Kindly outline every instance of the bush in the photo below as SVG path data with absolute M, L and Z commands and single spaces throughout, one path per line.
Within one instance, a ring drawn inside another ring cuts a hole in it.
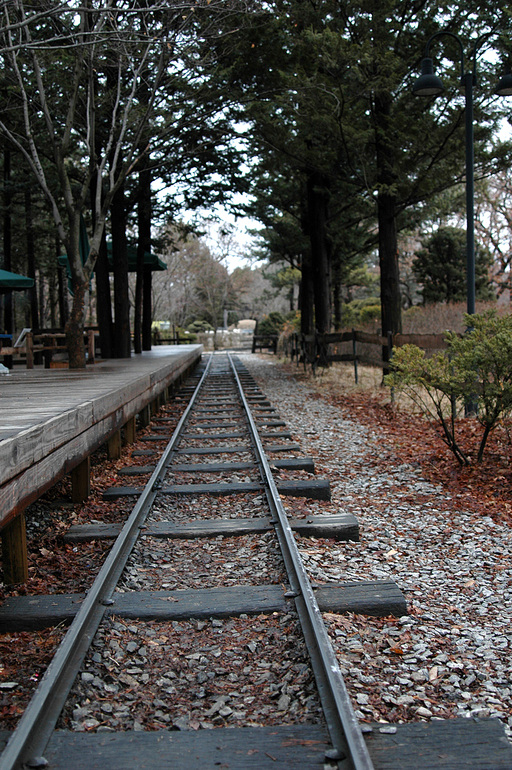
M 197 319 L 188 325 L 186 331 L 192 333 L 198 333 L 208 331 L 213 331 L 213 327 L 204 319 Z
M 492 310 L 485 313 L 464 317 L 469 330 L 462 337 L 452 332 L 445 335 L 449 347 L 446 351 L 427 358 L 425 351 L 410 344 L 394 350 L 391 365 L 393 372 L 385 377 L 386 385 L 403 391 L 416 403 L 429 418 L 437 421 L 441 426 L 443 439 L 460 463 L 466 466 L 470 461 L 469 456 L 461 447 L 456 435 L 457 419 L 463 409 L 476 403 L 476 417 L 483 429 L 477 454 L 477 461 L 481 461 L 489 435 L 499 422 L 512 412 L 512 315 L 499 317 Z
M 279 312 L 273 311 L 263 318 L 259 323 L 257 327 L 257 335 L 279 335 L 285 324 L 286 320 L 285 316 Z
M 344 328 L 357 327 L 360 325 L 365 325 L 380 319 L 381 313 L 381 307 L 379 297 L 369 297 L 364 299 L 357 299 L 347 303 L 342 306 L 342 324 Z

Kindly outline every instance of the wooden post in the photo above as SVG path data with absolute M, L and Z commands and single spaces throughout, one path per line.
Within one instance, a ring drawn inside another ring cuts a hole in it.
M 26 352 L 26 369 L 33 369 L 34 367 L 33 337 L 33 332 L 28 332 L 26 336 L 25 342 Z
M 95 334 L 94 330 L 88 330 L 87 334 L 88 336 L 88 364 L 95 364 Z
M 88 499 L 90 492 L 90 456 L 87 456 L 82 462 L 71 471 L 72 491 L 72 503 L 81 503 Z
M 150 408 L 151 417 L 157 414 L 159 409 L 159 402 L 158 397 L 151 401 Z
M 145 405 L 142 409 L 139 414 L 140 423 L 142 428 L 144 428 L 148 426 L 150 422 L 151 417 L 149 405 Z
M 388 331 L 387 336 L 387 340 L 388 362 L 390 362 L 392 358 L 393 352 L 393 333 Z M 391 389 L 391 402 L 394 403 L 394 386 Z M 389 374 L 390 371 L 389 366 L 383 369 L 383 374 Z
M 107 444 L 107 454 L 109 460 L 116 460 L 121 458 L 121 432 L 122 431 L 118 430 L 108 439 Z
M 355 384 L 358 384 L 358 372 L 357 351 L 357 347 L 356 343 L 357 341 L 356 332 L 355 328 L 352 328 L 352 342 L 353 352 L 354 368 Z
M 127 421 L 124 427 L 124 438 L 123 445 L 129 445 L 134 443 L 136 439 L 136 421 L 134 416 Z
M 23 511 L 5 526 L 2 532 L 3 579 L 6 585 L 10 585 L 20 583 L 25 583 L 28 579 L 28 567 L 26 537 L 25 518 Z

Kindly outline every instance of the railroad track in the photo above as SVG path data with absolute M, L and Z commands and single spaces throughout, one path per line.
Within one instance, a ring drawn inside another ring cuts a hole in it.
M 289 519 L 280 500 L 285 495 L 329 499 L 329 482 L 314 477 L 312 461 L 304 457 L 269 402 L 236 359 L 216 353 L 182 391 L 191 399 L 172 436 L 166 418 L 156 418 L 138 464 L 124 469 L 120 475 L 143 483 L 106 489 L 104 499 L 134 498 L 135 504 L 124 526 L 101 524 L 72 527 L 66 537 L 75 543 L 109 537 L 115 542 L 95 582 L 85 596 L 61 595 L 9 598 L 2 609 L 2 625 L 17 622 L 20 630 L 71 621 L 70 628 L 1 756 L 0 770 L 23 767 L 123 768 L 282 767 L 312 768 L 329 765 L 358 770 L 389 767 L 381 761 L 374 765 L 322 621 L 321 611 L 353 611 L 376 615 L 405 614 L 405 601 L 394 584 L 386 582 L 312 586 L 295 544 L 296 535 L 358 540 L 357 522 L 347 514 Z M 275 707 L 264 719 L 250 711 L 263 689 L 272 691 Z M 190 566 L 187 575 L 174 576 L 173 555 L 180 549 L 189 548 Z M 161 688 L 161 697 L 149 702 L 144 694 L 144 682 Z M 142 713 L 134 729 L 123 730 L 123 714 Z M 288 709 L 291 695 L 310 701 L 309 709 Z M 185 717 L 170 718 L 174 705 L 188 697 Z M 102 714 L 113 714 L 119 726 L 102 729 Z M 79 723 L 81 710 L 89 716 L 76 733 L 65 728 Z M 264 659 L 251 660 L 259 646 L 264 649 Z M 312 695 L 311 668 L 318 693 Z M 310 703 L 318 698 L 321 710 Z M 212 669 L 215 658 L 223 664 Z M 244 724 L 260 725 L 249 730 Z

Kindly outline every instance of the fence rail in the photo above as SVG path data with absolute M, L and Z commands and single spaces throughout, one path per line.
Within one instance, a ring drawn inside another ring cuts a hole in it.
M 255 353 L 258 348 L 261 352 L 262 349 L 267 349 L 273 351 L 275 355 L 277 353 L 277 349 L 279 337 L 278 335 L 274 335 L 268 334 L 264 335 L 254 334 L 252 341 L 252 353 Z
M 445 334 L 390 334 L 384 336 L 353 329 L 334 333 L 305 335 L 296 333 L 282 339 L 284 353 L 299 364 L 303 363 L 305 370 L 309 364 L 314 372 L 318 366 L 327 365 L 333 362 L 353 362 L 356 384 L 358 380 L 358 363 L 388 369 L 393 347 L 400 347 L 406 344 L 413 344 L 429 352 L 446 349 Z
M 34 369 L 34 356 L 41 353 L 45 368 L 53 368 L 58 365 L 65 365 L 64 362 L 56 362 L 52 360 L 54 353 L 67 353 L 67 347 L 65 343 L 65 335 L 63 331 L 44 330 L 40 333 L 36 334 L 29 330 L 25 330 L 14 346 L 0 346 L 0 356 L 5 356 L 4 360 L 11 358 L 7 363 L 9 369 L 12 364 L 12 356 L 26 355 L 26 369 Z M 87 355 L 87 363 L 91 364 L 95 363 L 95 340 L 96 330 L 92 328 L 84 331 L 83 337 Z

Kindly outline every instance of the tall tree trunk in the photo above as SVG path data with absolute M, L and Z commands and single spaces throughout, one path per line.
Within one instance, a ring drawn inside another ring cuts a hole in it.
M 335 275 L 333 282 L 333 306 L 334 328 L 335 331 L 339 331 L 343 328 L 342 319 L 342 300 L 341 281 L 338 275 Z
M 69 317 L 68 292 L 68 282 L 66 270 L 65 266 L 58 266 L 58 273 L 59 297 L 59 306 L 60 326 L 64 329 Z M 57 233 L 55 235 L 55 252 L 57 264 L 60 253 L 60 240 Z
M 31 328 L 33 333 L 38 333 L 40 328 L 39 317 L 39 312 L 37 298 L 36 266 L 35 261 L 35 245 L 33 219 L 32 199 L 31 188 L 25 189 L 25 216 L 26 238 L 27 262 L 27 268 L 28 276 L 34 280 L 34 285 L 28 290 L 30 306 Z
M 139 353 L 143 350 L 151 350 L 151 273 L 145 270 L 144 265 L 145 254 L 151 252 L 151 172 L 147 167 L 140 171 L 138 178 L 138 207 L 137 211 L 138 219 L 137 270 L 135 300 L 134 329 L 134 338 L 135 352 Z M 149 311 L 146 307 L 147 303 L 148 287 L 149 285 Z M 149 331 L 148 327 L 148 317 L 149 319 Z
M 382 322 L 382 333 L 384 337 L 388 332 L 397 333 L 401 332 L 401 308 L 398 251 L 396 231 L 396 201 L 394 196 L 381 193 L 378 198 L 379 254 Z
M 3 192 L 3 204 L 4 208 L 3 225 L 3 268 L 7 271 L 12 271 L 12 243 L 11 210 L 12 195 L 11 184 L 11 151 L 7 143 L 4 145 L 3 162 L 3 179 L 4 183 Z M 3 295 L 4 305 L 3 332 L 9 334 L 13 332 L 12 303 L 12 292 L 7 292 Z
M 86 367 L 85 348 L 83 340 L 84 318 L 85 297 L 87 289 L 87 282 L 75 282 L 73 286 L 73 300 L 70 314 L 65 328 L 66 338 L 66 346 L 68 351 L 69 365 L 69 369 L 82 369 Z
M 127 250 L 125 205 L 123 184 L 116 193 L 112 201 L 111 212 L 112 254 L 114 278 L 114 306 L 115 328 L 115 344 L 114 357 L 119 358 L 129 358 L 131 354 L 130 321 L 129 312 L 128 257 Z
M 74 215 L 69 220 L 69 235 L 66 245 L 67 256 L 71 267 L 72 277 L 72 305 L 65 328 L 66 340 L 70 369 L 83 369 L 86 365 L 85 349 L 83 336 L 86 300 L 89 287 L 89 278 L 83 268 L 83 260 L 86 256 L 80 248 L 81 232 L 83 228 L 81 213 L 75 209 Z M 43 305 L 40 300 L 41 315 L 43 315 Z
M 300 327 L 301 333 L 311 335 L 314 331 L 314 302 L 310 247 L 301 253 L 301 279 L 299 287 L 299 298 L 298 302 L 301 315 L 301 323 Z M 309 238 L 308 208 L 307 203 L 307 193 L 305 190 L 301 197 L 302 201 L 301 210 L 301 229 L 305 237 Z
M 44 275 L 42 270 L 38 270 L 39 278 L 37 285 L 38 289 L 38 301 L 40 320 L 40 328 L 44 328 L 46 325 L 46 311 L 45 296 Z
M 48 279 L 48 297 L 50 316 L 50 328 L 57 328 L 57 313 L 58 299 L 57 280 L 56 271 L 53 266 L 50 265 Z
M 320 334 L 327 333 L 331 330 L 331 266 L 330 251 L 327 232 L 327 214 L 328 196 L 327 181 L 322 173 L 314 171 L 308 175 L 307 186 L 308 218 L 308 225 L 311 248 L 311 263 L 315 311 L 315 327 Z
M 109 359 L 113 357 L 114 343 L 114 328 L 112 314 L 112 307 L 107 246 L 105 233 L 103 233 L 100 245 L 98 256 L 95 267 L 97 302 L 97 312 L 100 340 L 101 357 L 104 359 Z
M 99 331 L 101 355 L 103 359 L 111 359 L 114 354 L 114 326 L 112 314 L 112 305 L 110 285 L 110 273 L 106 235 L 104 228 L 98 251 L 98 256 L 95 267 L 97 306 L 97 316 Z M 93 193 L 98 179 L 96 174 L 91 181 L 92 220 L 95 227 L 100 212 L 96 212 L 96 199 Z
M 152 322 L 152 271 L 148 268 L 144 271 L 143 292 L 143 306 L 142 329 L 142 346 L 143 350 L 151 350 L 152 342 L 151 328 Z
M 301 314 L 301 333 L 309 335 L 314 332 L 314 307 L 313 284 L 310 255 L 309 252 L 303 254 L 301 270 L 301 280 L 299 294 L 299 302 Z
M 396 172 L 394 166 L 394 153 L 389 136 L 389 121 L 391 106 L 391 95 L 387 92 L 380 92 L 375 95 L 373 106 L 375 130 L 378 194 L 377 205 L 379 236 L 379 251 L 381 302 L 382 332 L 384 336 L 389 332 L 394 334 L 401 331 L 401 308 L 398 251 L 396 229 L 396 198 L 393 191 L 396 180 Z M 387 360 L 387 347 L 383 349 L 384 360 Z

